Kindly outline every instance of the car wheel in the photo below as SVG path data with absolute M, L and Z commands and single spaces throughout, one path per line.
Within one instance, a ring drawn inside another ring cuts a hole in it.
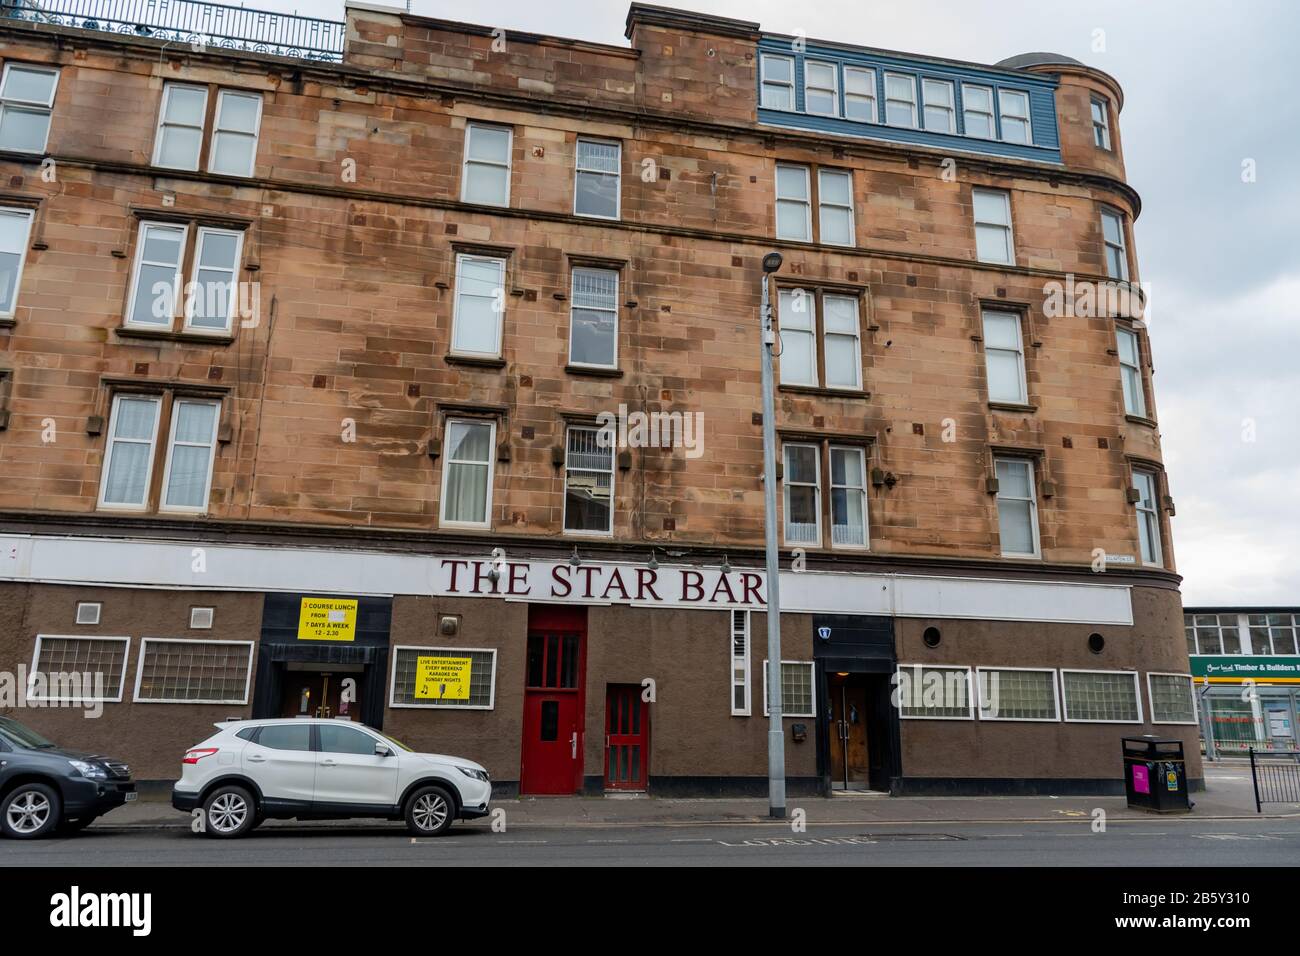
M 233 838 L 245 835 L 253 828 L 257 810 L 252 796 L 243 786 L 227 785 L 214 789 L 204 801 L 203 831 L 207 836 L 215 838 Z
M 432 837 L 441 835 L 449 829 L 453 821 L 455 813 L 455 803 L 448 791 L 442 786 L 431 785 L 417 789 L 408 799 L 405 810 L 405 817 L 409 831 L 416 836 Z
M 61 811 L 61 800 L 56 790 L 47 784 L 32 782 L 19 785 L 5 799 L 0 807 L 0 828 L 7 837 L 21 839 L 36 839 L 50 834 L 58 825 Z

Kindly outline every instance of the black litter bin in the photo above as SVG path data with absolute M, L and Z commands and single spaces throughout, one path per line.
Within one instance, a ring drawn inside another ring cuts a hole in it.
M 1125 784 L 1128 807 L 1163 813 L 1190 812 L 1183 744 L 1181 740 L 1145 735 L 1122 738 Z

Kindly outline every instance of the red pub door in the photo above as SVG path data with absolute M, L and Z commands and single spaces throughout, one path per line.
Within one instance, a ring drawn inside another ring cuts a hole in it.
M 606 748 L 605 789 L 643 791 L 647 789 L 648 741 L 649 735 L 649 707 L 642 697 L 643 688 L 639 685 L 609 685 L 607 691 L 606 714 Z
M 583 774 L 585 645 L 586 608 L 530 607 L 526 663 L 524 712 L 520 780 L 520 793 L 530 795 L 573 794 L 581 791 Z

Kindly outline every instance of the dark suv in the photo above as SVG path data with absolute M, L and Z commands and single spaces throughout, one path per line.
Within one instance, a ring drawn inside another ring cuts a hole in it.
M 12 718 L 0 716 L 0 832 L 10 838 L 35 839 L 55 831 L 72 832 L 82 829 L 97 818 L 137 796 L 128 765 L 105 757 L 64 750 Z

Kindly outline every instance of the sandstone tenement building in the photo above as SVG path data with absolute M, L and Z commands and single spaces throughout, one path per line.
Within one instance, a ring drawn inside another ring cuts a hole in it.
M 789 774 L 795 791 L 1100 792 L 1120 788 L 1120 735 L 1146 732 L 1197 740 L 1148 345 L 1140 311 L 1051 307 L 1054 288 L 1126 287 L 1140 278 L 1131 233 L 1141 202 L 1124 177 L 1118 83 L 1069 57 L 1033 53 L 989 66 L 770 33 L 758 24 L 633 3 L 621 46 L 435 20 L 372 4 L 349 4 L 345 23 L 276 15 L 254 36 L 79 17 L 77 0 L 53 0 L 0 15 L 0 649 L 5 670 L 103 675 L 99 691 L 35 684 L 17 716 L 65 743 L 129 758 L 143 779 L 175 778 L 181 753 L 224 717 L 314 714 L 361 719 L 419 748 L 473 755 L 506 792 L 760 792 L 765 768 L 759 301 L 763 254 L 783 253 L 771 287 L 776 309 L 785 704 Z M 602 441 L 601 415 L 653 416 L 672 443 Z M 893 701 L 890 681 L 901 668 L 911 689 Z M 98 720 L 70 705 L 101 697 Z

